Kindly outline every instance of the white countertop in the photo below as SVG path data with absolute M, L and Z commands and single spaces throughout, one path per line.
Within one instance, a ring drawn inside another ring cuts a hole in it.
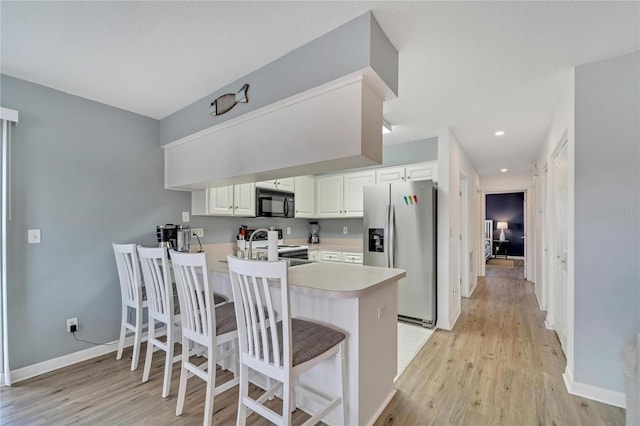
M 292 290 L 329 298 L 356 298 L 364 296 L 381 286 L 397 281 L 406 276 L 405 270 L 400 269 L 327 262 L 314 262 L 289 268 L 289 283 Z M 229 275 L 226 262 L 216 261 L 208 263 L 208 270 Z

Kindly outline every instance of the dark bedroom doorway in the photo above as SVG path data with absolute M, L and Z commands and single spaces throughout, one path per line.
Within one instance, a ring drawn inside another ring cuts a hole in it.
M 491 228 L 491 258 L 487 260 L 487 265 L 500 266 L 508 268 L 512 265 L 514 270 L 521 270 L 524 275 L 525 245 L 525 192 L 511 192 L 509 193 L 502 193 L 486 194 L 485 204 L 486 208 L 485 221 L 485 228 Z

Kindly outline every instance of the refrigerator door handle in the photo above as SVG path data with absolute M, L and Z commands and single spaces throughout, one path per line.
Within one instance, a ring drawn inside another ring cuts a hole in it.
M 383 250 L 385 251 L 385 266 L 390 268 L 390 259 L 389 255 L 390 251 L 390 214 L 391 206 L 386 204 L 385 209 L 385 223 L 384 227 L 385 239 L 385 243 L 386 247 L 383 246 Z
M 395 209 L 395 205 L 390 205 L 389 233 L 389 266 L 394 269 L 395 266 Z

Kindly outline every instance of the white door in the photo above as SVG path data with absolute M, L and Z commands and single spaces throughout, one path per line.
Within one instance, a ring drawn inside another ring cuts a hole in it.
M 553 170 L 554 222 L 554 280 L 556 300 L 555 321 L 556 325 L 555 328 L 564 351 L 567 352 L 566 341 L 567 311 L 566 306 L 568 298 L 568 271 L 567 267 L 568 249 L 568 236 L 567 232 L 568 218 L 567 212 L 568 194 L 567 151 L 566 142 L 553 161 L 554 172 Z
M 344 175 L 344 215 L 350 217 L 363 217 L 363 188 L 366 186 L 371 186 L 375 185 L 375 171 L 366 171 L 368 172 L 354 173 Z
M 555 295 L 554 276 L 552 272 L 554 270 L 553 253 L 554 248 L 553 243 L 553 192 L 552 169 L 545 165 L 544 172 L 544 189 L 543 218 L 544 222 L 543 231 L 543 272 L 544 288 L 547 310 L 546 327 L 553 330 L 555 326 L 555 309 L 556 304 Z
M 255 184 L 253 183 L 247 183 L 245 184 L 235 185 L 234 188 L 233 200 L 234 204 L 233 214 L 237 216 L 251 217 L 255 216 L 256 197 Z
M 459 272 L 460 294 L 463 297 L 470 297 L 470 292 L 469 261 L 470 261 L 468 253 L 467 244 L 468 232 L 467 228 L 468 218 L 467 214 L 468 210 L 467 201 L 467 179 L 465 175 L 460 174 L 460 193 L 459 191 L 460 200 L 459 209 L 460 213 L 459 220 L 460 220 L 459 227 L 460 231 L 459 240 Z
M 407 166 L 405 170 L 406 180 L 409 181 L 425 180 L 430 179 L 437 183 L 437 162 L 430 163 L 424 163 Z
M 316 200 L 317 216 L 318 218 L 327 217 L 341 217 L 343 214 L 343 175 L 333 175 L 331 176 L 324 176 L 316 178 Z
M 207 215 L 216 215 L 231 216 L 233 213 L 233 186 L 225 186 L 227 187 L 212 188 L 208 189 L 207 206 Z
M 277 180 L 277 189 L 281 191 L 294 192 L 295 188 L 295 179 L 292 177 L 288 178 L 282 178 Z
M 299 176 L 295 178 L 295 218 L 311 218 L 315 217 L 315 176 Z

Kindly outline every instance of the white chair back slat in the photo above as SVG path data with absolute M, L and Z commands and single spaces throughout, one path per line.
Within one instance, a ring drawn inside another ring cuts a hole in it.
M 261 294 L 259 282 L 267 281 L 266 279 L 261 277 L 252 277 L 252 290 L 255 296 L 255 309 L 256 313 L 255 318 L 256 324 L 260 331 L 261 342 L 263 350 L 261 359 L 265 362 L 268 363 L 273 360 L 273 356 L 270 353 L 268 343 L 269 342 L 264 312 L 265 307 L 263 305 L 263 295 Z M 269 293 L 264 294 L 264 299 L 269 299 Z
M 244 341 L 244 345 L 246 351 L 250 356 L 255 357 L 255 349 L 256 345 L 254 341 L 254 330 L 252 324 L 249 297 L 246 290 L 246 277 L 242 276 L 236 276 L 239 281 L 237 289 L 234 285 L 232 289 L 234 298 L 234 303 L 239 303 L 243 306 L 242 315 L 236 318 L 238 325 L 238 329 L 247 330 L 247 335 Z
M 277 334 L 276 319 L 276 315 L 269 315 L 266 321 L 262 321 L 266 324 L 268 320 L 269 328 L 269 336 L 270 336 L 272 345 L 274 358 L 273 359 L 273 363 L 278 366 L 283 365 L 282 361 L 280 358 L 280 346 Z M 271 297 L 266 297 L 267 305 L 267 312 L 275 312 Z M 264 294 L 269 294 L 269 285 L 268 281 L 265 277 L 262 282 L 263 286 L 263 290 Z

